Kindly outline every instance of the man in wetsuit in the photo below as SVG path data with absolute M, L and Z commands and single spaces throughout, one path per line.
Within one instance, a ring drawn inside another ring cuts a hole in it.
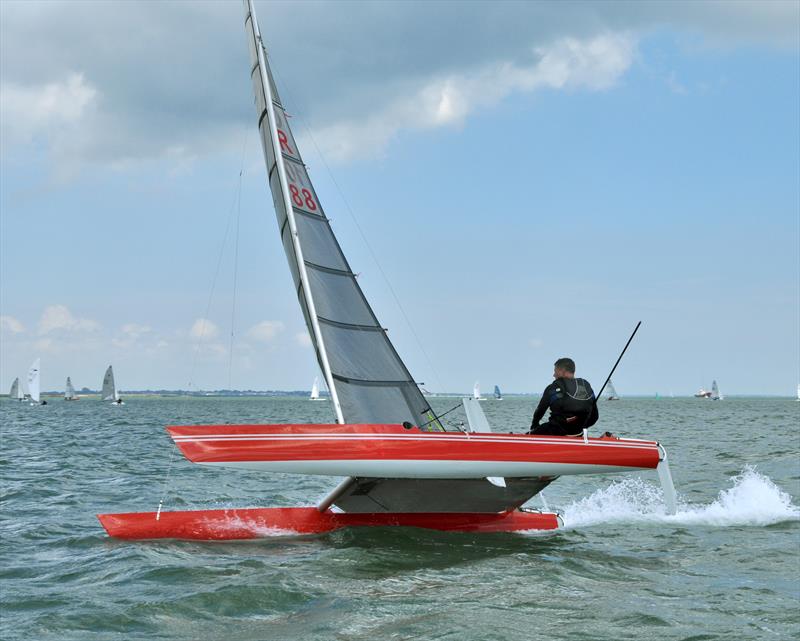
M 539 435 L 580 436 L 584 427 L 593 426 L 597 421 L 599 416 L 593 390 L 587 380 L 575 377 L 575 362 L 569 358 L 559 358 L 554 365 L 554 381 L 545 388 L 540 401 L 533 415 L 530 434 Z M 549 408 L 550 412 L 547 422 L 539 424 Z

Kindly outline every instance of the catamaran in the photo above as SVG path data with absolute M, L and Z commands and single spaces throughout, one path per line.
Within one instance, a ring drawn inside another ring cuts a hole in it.
M 111 401 L 113 405 L 123 405 L 124 403 L 121 398 L 115 384 L 115 380 L 113 371 L 113 367 L 109 365 L 104 375 L 101 394 L 101 401 Z
M 468 423 L 464 428 L 445 425 L 434 412 L 377 319 L 339 245 L 307 173 L 274 82 L 251 0 L 245 0 L 245 22 L 259 129 L 277 221 L 298 297 L 337 420 L 334 424 L 200 425 L 166 427 L 177 448 L 192 462 L 214 468 L 230 467 L 254 471 L 345 477 L 317 506 L 203 510 L 135 513 L 97 515 L 109 535 L 122 538 L 249 539 L 276 532 L 305 534 L 326 532 L 346 526 L 406 526 L 478 532 L 558 529 L 562 521 L 557 513 L 523 508 L 524 504 L 559 477 L 576 474 L 602 474 L 653 469 L 659 472 L 670 511 L 675 511 L 675 498 L 665 450 L 658 442 L 610 437 L 578 438 L 509 434 L 507 429 L 492 433 L 479 403 L 469 396 L 462 400 Z
M 18 376 L 13 382 L 9 394 L 9 398 L 13 400 L 22 401 L 24 400 L 24 395 L 21 389 Z
M 74 388 L 69 376 L 66 380 L 64 400 L 67 401 L 76 401 L 80 398 L 76 396 Z

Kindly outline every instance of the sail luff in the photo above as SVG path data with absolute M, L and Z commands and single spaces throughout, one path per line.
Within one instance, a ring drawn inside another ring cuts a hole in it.
M 247 15 L 245 21 L 249 18 L 257 57 L 262 88 L 265 100 L 271 141 L 284 205 L 295 255 L 295 262 L 302 285 L 303 294 L 308 311 L 308 318 L 314 334 L 316 351 L 331 395 L 338 422 L 345 423 L 333 377 L 317 315 L 315 303 L 310 293 L 311 289 L 301 246 L 298 239 L 297 228 L 292 203 L 290 199 L 286 170 L 279 142 L 272 93 L 272 85 L 267 75 L 267 66 L 261 37 L 252 0 L 246 0 Z

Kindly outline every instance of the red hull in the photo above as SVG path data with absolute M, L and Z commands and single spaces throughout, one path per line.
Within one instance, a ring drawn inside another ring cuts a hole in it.
M 578 438 L 491 433 L 423 432 L 416 428 L 408 430 L 399 425 L 373 424 L 282 424 L 278 425 L 218 425 L 170 426 L 166 429 L 186 458 L 195 463 L 218 464 L 260 464 L 269 470 L 269 464 L 280 463 L 283 467 L 272 466 L 277 471 L 353 476 L 373 476 L 373 470 L 361 469 L 371 462 L 381 469 L 383 462 L 402 461 L 413 463 L 418 477 L 439 476 L 447 463 L 454 464 L 454 479 L 487 475 L 512 476 L 530 476 L 539 474 L 526 468 L 520 474 L 510 471 L 516 463 L 535 463 L 578 466 L 599 466 L 632 469 L 655 469 L 660 459 L 658 444 L 652 441 L 610 438 L 590 438 L 586 442 Z M 493 462 L 495 469 L 487 474 L 468 472 L 477 463 Z M 313 465 L 314 460 L 325 464 L 344 460 L 343 470 Z M 566 474 L 576 472 L 559 469 L 551 473 Z
M 109 536 L 126 539 L 242 540 L 284 535 L 320 534 L 346 527 L 371 526 L 393 526 L 416 527 L 445 531 L 480 532 L 507 532 L 531 530 L 553 530 L 559 528 L 559 517 L 553 513 L 528 512 L 516 510 L 498 514 L 461 513 L 336 513 L 329 510 L 322 512 L 313 507 L 294 508 L 254 508 L 169 512 L 162 512 L 158 521 L 155 512 L 137 513 L 103 514 L 97 516 Z

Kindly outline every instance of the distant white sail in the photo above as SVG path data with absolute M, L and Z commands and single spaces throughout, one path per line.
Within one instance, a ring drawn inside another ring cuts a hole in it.
M 499 386 L 495 385 L 494 388 L 494 398 L 497 400 L 502 400 L 502 394 L 500 390 Z
M 37 358 L 31 366 L 28 372 L 28 389 L 31 400 L 36 403 L 40 403 L 40 359 Z
M 473 388 L 473 398 L 476 400 L 482 400 L 480 394 L 480 389 L 479 382 L 476 381 Z
M 319 385 L 318 377 L 315 377 L 312 387 L 310 396 L 310 400 L 320 400 Z
M 71 382 L 70 376 L 66 380 L 65 391 L 65 395 L 64 396 L 65 400 L 75 400 L 76 397 L 74 388 Z
M 104 375 L 101 397 L 101 400 L 106 401 L 116 401 L 119 397 L 116 389 L 113 370 L 112 366 L 110 364 Z
M 800 384 L 798 384 L 797 387 L 797 400 L 800 401 Z
M 716 379 L 712 381 L 711 398 L 713 400 L 723 400 L 724 398 L 720 393 Z
M 20 388 L 19 382 L 19 378 L 17 377 L 12 384 L 9 395 L 11 399 L 20 401 L 24 400 L 24 396 Z
M 619 396 L 611 380 L 609 380 L 606 389 L 606 396 L 607 400 L 619 400 Z

